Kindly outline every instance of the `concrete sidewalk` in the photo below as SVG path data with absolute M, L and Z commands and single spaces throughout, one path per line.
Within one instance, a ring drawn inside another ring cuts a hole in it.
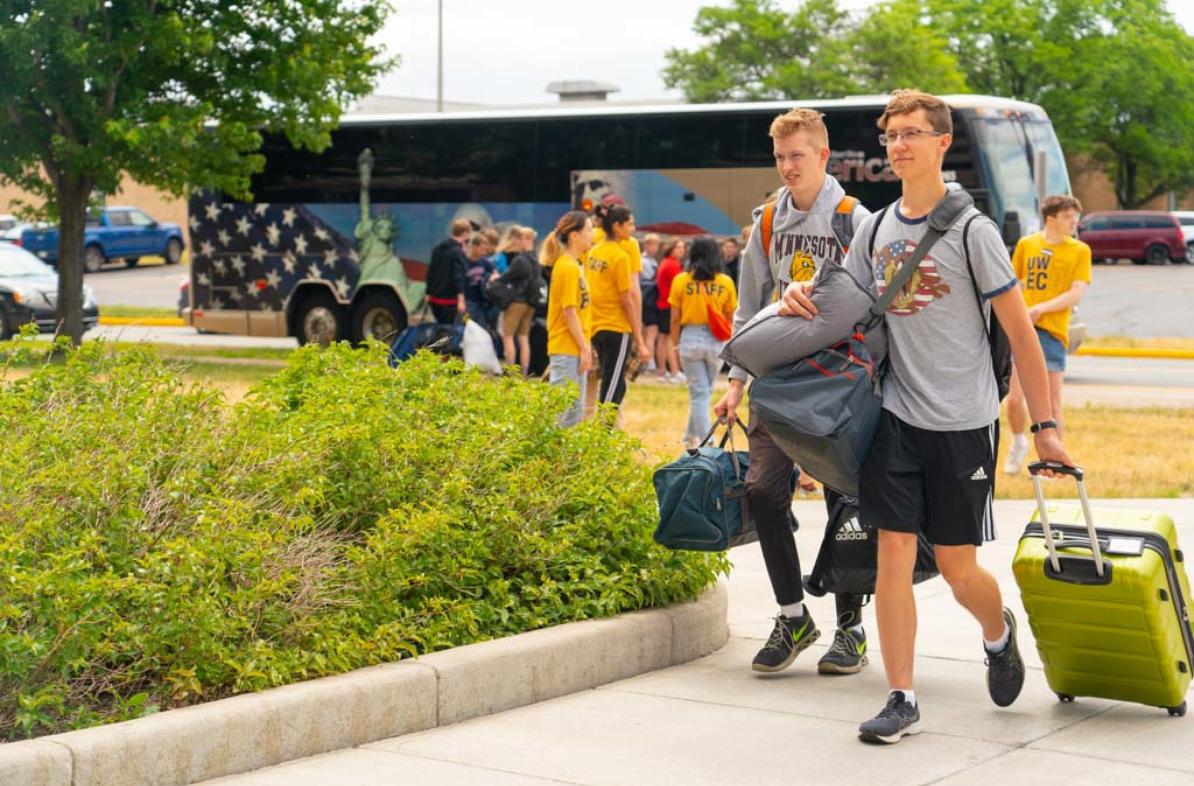
M 1090 699 L 1061 705 L 1046 685 L 1010 569 L 1017 539 L 1033 507 L 1029 502 L 1011 501 L 996 504 L 999 540 L 980 551 L 983 563 L 998 575 L 1007 602 L 1021 619 L 1020 643 L 1030 670 L 1023 694 L 1012 708 L 998 710 L 987 697 L 978 627 L 955 603 L 940 578 L 919 586 L 918 691 L 926 731 L 890 747 L 865 746 L 856 739 L 856 725 L 882 708 L 886 691 L 871 608 L 864 614 L 871 641 L 871 664 L 859 676 L 819 677 L 814 664 L 832 639 L 833 599 L 812 599 L 810 605 L 823 631 L 822 640 L 780 676 L 757 677 L 748 669 L 751 658 L 770 631 L 774 605 L 757 544 L 733 551 L 735 570 L 729 581 L 731 640 L 723 649 L 701 660 L 513 711 L 207 783 L 212 786 L 378 786 L 392 784 L 528 786 L 553 783 L 606 785 L 793 784 L 1000 784 L 1053 786 L 1071 780 L 1092 784 L 1194 785 L 1194 715 L 1172 719 L 1161 709 Z M 1095 502 L 1101 506 L 1165 510 L 1177 519 L 1183 542 L 1194 549 L 1194 499 Z M 811 562 L 826 519 L 821 502 L 797 502 L 799 552 Z

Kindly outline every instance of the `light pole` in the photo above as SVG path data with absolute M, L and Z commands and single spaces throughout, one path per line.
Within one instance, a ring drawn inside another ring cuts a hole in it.
M 443 0 L 437 0 L 438 14 L 438 33 L 437 56 L 437 112 L 443 113 Z

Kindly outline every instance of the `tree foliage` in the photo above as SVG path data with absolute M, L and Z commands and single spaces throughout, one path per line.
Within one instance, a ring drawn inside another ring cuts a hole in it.
M 693 101 L 749 100 L 759 98 L 832 98 L 911 86 L 937 93 L 975 92 L 1038 102 L 1049 113 L 1067 155 L 1082 154 L 1106 169 L 1123 207 L 1134 207 L 1169 190 L 1184 192 L 1194 186 L 1194 47 L 1194 39 L 1178 25 L 1161 0 L 887 0 L 854 17 L 841 11 L 835 0 L 806 0 L 787 12 L 771 0 L 736 0 L 731 8 L 701 8 L 693 28 L 705 41 L 694 51 L 670 50 L 664 80 Z M 800 28 L 795 20 L 813 20 L 815 31 Z
M 44 198 L 48 215 L 61 219 L 59 314 L 76 343 L 81 336 L 81 260 L 84 214 L 91 191 L 115 192 L 124 172 L 139 182 L 181 195 L 190 187 L 209 187 L 240 195 L 263 162 L 257 153 L 263 129 L 284 131 L 295 144 L 316 149 L 324 145 L 345 103 L 369 91 L 373 79 L 389 64 L 370 40 L 387 16 L 389 5 L 365 0 L 233 0 L 0 0 L 0 150 L 0 176 Z

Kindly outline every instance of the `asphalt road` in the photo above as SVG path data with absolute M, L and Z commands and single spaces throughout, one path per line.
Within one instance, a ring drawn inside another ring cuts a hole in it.
M 1091 285 L 1083 299 L 1080 307 L 1082 321 L 1086 323 L 1088 334 L 1101 336 L 1112 335 L 1139 337 L 1194 337 L 1194 265 L 1139 266 L 1124 262 L 1117 265 L 1098 265 L 1093 268 Z
M 95 292 L 100 307 L 116 305 L 161 308 L 176 308 L 178 301 L 180 282 L 190 274 L 189 266 L 184 264 L 169 266 L 161 263 L 155 264 L 150 263 L 128 268 L 123 265 L 110 265 L 95 273 L 84 273 L 84 280 Z
M 1094 267 L 1092 284 L 1081 305 L 1081 318 L 1086 324 L 1090 335 L 1120 335 L 1138 337 L 1171 336 L 1194 337 L 1194 265 L 1140 266 L 1124 263 L 1117 265 L 1102 265 Z M 157 264 L 128 268 L 111 266 L 97 273 L 85 275 L 85 280 L 95 291 L 100 305 L 125 305 L 174 308 L 177 304 L 179 281 L 190 272 L 186 265 L 168 266 Z

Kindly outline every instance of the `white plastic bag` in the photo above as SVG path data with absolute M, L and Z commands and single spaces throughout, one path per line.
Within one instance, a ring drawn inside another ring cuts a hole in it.
M 492 337 L 483 327 L 471 320 L 466 320 L 462 342 L 463 359 L 467 365 L 476 366 L 489 373 L 499 376 L 502 372 L 502 368 L 496 353 Z

